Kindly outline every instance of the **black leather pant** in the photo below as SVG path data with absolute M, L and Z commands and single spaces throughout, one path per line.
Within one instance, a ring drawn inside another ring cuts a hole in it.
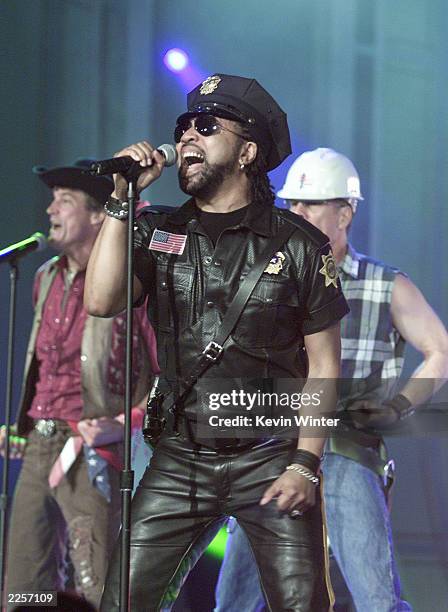
M 327 612 L 331 609 L 320 500 L 320 494 L 315 506 L 301 517 L 293 519 L 277 510 L 275 500 L 263 507 L 259 505 L 263 492 L 283 472 L 296 445 L 286 440 L 262 442 L 248 449 L 237 452 L 216 451 L 195 445 L 181 437 L 165 436 L 159 443 L 134 497 L 132 509 L 131 553 L 131 612 L 154 612 L 159 610 L 170 582 L 196 544 L 203 539 L 204 533 L 214 534 L 213 525 L 219 527 L 226 516 L 234 516 L 247 534 L 256 559 L 267 604 L 271 612 Z M 119 611 L 119 547 L 117 546 L 110 565 L 101 607 L 102 612 Z

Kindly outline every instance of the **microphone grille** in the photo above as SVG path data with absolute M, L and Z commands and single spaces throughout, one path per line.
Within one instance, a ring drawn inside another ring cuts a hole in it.
M 156 148 L 161 152 L 165 158 L 165 166 L 169 167 L 175 164 L 177 160 L 177 152 L 174 146 L 170 144 L 163 144 Z
M 46 236 L 43 233 L 39 232 L 35 232 L 32 237 L 38 244 L 37 248 L 36 249 L 37 251 L 41 251 L 48 247 L 48 241 Z

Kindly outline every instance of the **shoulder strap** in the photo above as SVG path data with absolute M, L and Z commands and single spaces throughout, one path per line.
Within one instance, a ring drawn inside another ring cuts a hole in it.
M 256 285 L 273 256 L 289 238 L 296 229 L 293 224 L 285 223 L 279 231 L 267 245 L 240 286 L 231 303 L 224 317 L 217 335 L 214 340 L 210 342 L 201 354 L 190 372 L 181 382 L 183 390 L 176 402 L 182 401 L 191 390 L 199 378 L 212 365 L 218 360 L 224 349 L 224 345 L 232 332 L 240 316 Z
M 220 328 L 214 342 L 222 347 L 231 334 L 249 299 L 255 287 L 273 256 L 289 238 L 296 228 L 293 224 L 285 223 L 271 241 L 267 245 L 250 270 L 248 274 L 240 286 L 231 303 L 224 317 Z

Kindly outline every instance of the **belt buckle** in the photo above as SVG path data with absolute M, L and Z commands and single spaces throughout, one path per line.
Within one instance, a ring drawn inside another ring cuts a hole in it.
M 56 431 L 56 422 L 52 419 L 38 419 L 35 423 L 34 428 L 39 434 L 45 438 L 49 438 L 53 436 Z
M 224 347 L 213 341 L 211 341 L 206 346 L 202 353 L 209 361 L 216 362 L 218 358 L 219 358 L 223 351 L 223 348 Z

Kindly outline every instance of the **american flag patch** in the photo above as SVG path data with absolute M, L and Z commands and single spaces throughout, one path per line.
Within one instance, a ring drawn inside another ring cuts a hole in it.
M 180 255 L 183 253 L 185 247 L 187 236 L 185 235 L 175 234 L 157 229 L 155 229 L 152 236 L 148 249 Z

